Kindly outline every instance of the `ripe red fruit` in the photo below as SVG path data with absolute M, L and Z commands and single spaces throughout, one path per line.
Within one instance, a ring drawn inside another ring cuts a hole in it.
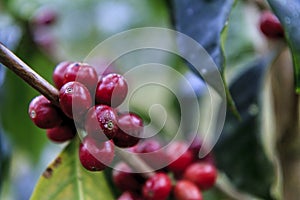
M 266 37 L 271 38 L 282 38 L 284 35 L 284 31 L 282 26 L 279 20 L 272 12 L 268 11 L 264 11 L 261 15 L 260 20 L 260 28 L 262 32 Z
M 53 77 L 53 81 L 57 89 L 60 89 L 64 84 L 64 77 L 66 69 L 71 63 L 72 65 L 72 62 L 70 61 L 62 61 L 64 62 L 60 62 L 55 68 L 53 72 L 52 79 Z
M 136 194 L 128 191 L 124 192 L 122 194 L 118 199 L 119 200 L 141 200 L 143 199 Z
M 67 66 L 64 76 L 64 84 L 73 81 L 79 82 L 86 86 L 90 91 L 94 93 L 96 87 L 98 82 L 98 76 L 96 70 L 91 66 L 86 63 L 82 63 L 76 62 Z
M 156 174 L 149 178 L 146 182 L 143 187 L 143 197 L 147 200 L 162 200 L 167 199 L 171 191 L 172 187 L 170 178 L 164 173 L 156 173 Z
M 40 128 L 47 129 L 52 128 L 61 124 L 63 120 L 61 116 L 62 114 L 58 109 L 58 108 L 53 105 L 47 98 L 42 95 L 38 95 L 40 96 L 35 97 L 30 103 L 28 111 L 30 118 L 34 123 L 34 124 Z
M 53 10 L 48 7 L 47 8 L 39 9 L 35 14 L 32 20 L 35 25 L 40 26 L 47 26 L 53 24 L 57 19 L 57 13 Z
M 156 140 L 152 139 L 149 139 L 145 140 L 137 145 L 133 150 L 135 151 L 133 152 L 140 153 L 148 153 L 156 151 L 160 149 L 161 147 L 160 143 Z
M 88 90 L 82 83 L 76 82 L 67 82 L 60 90 L 59 95 L 59 99 L 60 107 L 65 114 L 66 115 L 70 118 L 72 118 L 76 120 L 77 121 L 81 121 L 83 118 L 85 114 L 92 105 L 92 100 L 90 94 Z
M 112 139 L 116 134 L 118 130 L 117 118 L 117 114 L 115 113 L 114 109 L 106 105 L 97 105 L 91 108 L 90 108 L 86 116 L 85 127 L 85 129 L 88 135 L 98 140 L 99 141 L 105 141 L 109 139 Z
M 76 129 L 74 125 L 75 124 L 66 123 L 64 123 L 59 126 L 55 127 L 51 129 L 47 129 L 46 134 L 47 132 L 47 136 L 51 141 L 59 143 L 65 142 L 73 138 L 76 134 Z
M 118 123 L 119 129 L 115 136 L 114 135 L 113 140 L 114 144 L 120 147 L 126 148 L 127 147 L 131 147 L 135 145 L 139 142 L 140 138 L 139 137 L 141 134 L 143 130 L 143 122 L 141 118 L 137 115 L 132 113 L 127 113 L 119 116 Z
M 159 142 L 159 141 L 152 139 L 147 139 L 143 141 L 138 143 L 139 144 L 132 148 L 134 153 L 138 153 L 138 156 L 148 165 L 153 169 L 155 170 L 159 170 L 164 167 L 166 166 L 168 159 L 164 151 L 163 150 L 159 150 L 161 149 L 161 145 Z
M 189 149 L 193 154 L 193 158 L 194 156 L 193 162 L 201 160 L 200 161 L 208 162 L 212 164 L 216 164 L 215 163 L 214 157 L 212 152 L 210 152 L 205 156 L 201 158 L 199 156 L 199 152 L 201 148 L 205 148 L 206 147 L 202 145 L 204 145 L 202 141 L 199 137 L 195 137 L 197 138 L 194 138 L 190 146 L 189 145 Z
M 123 76 L 118 74 L 113 73 L 111 74 L 105 75 L 105 76 L 101 78 L 97 86 L 96 91 L 95 99 L 97 104 L 102 104 L 109 105 L 113 107 L 116 107 L 122 103 L 126 97 L 128 90 L 128 86 L 126 81 L 124 77 Z
M 112 175 L 115 186 L 119 188 L 120 190 L 125 191 L 140 192 L 141 188 L 141 184 L 143 184 L 144 180 L 137 174 L 132 172 L 131 168 L 125 163 L 124 162 L 120 162 L 114 167 Z
M 168 166 L 168 169 L 171 171 L 175 173 L 175 175 L 179 175 L 183 173 L 186 168 L 192 163 L 193 159 L 193 155 L 191 151 L 189 150 L 188 149 L 188 145 L 182 141 L 175 141 L 168 146 L 166 150 L 166 153 L 168 157 L 171 162 Z
M 107 165 L 108 165 L 112 162 L 114 155 L 114 148 L 113 144 L 109 141 L 103 142 L 104 143 L 98 142 L 92 138 L 88 137 L 86 137 L 80 145 L 79 150 L 79 158 L 81 163 L 83 167 L 90 171 L 100 171 L 105 169 Z
M 174 188 L 174 195 L 176 200 L 201 200 L 203 199 L 201 191 L 199 190 L 195 184 L 187 180 L 181 180 L 177 182 Z
M 210 188 L 213 187 L 216 181 L 217 177 L 217 170 L 212 164 L 206 163 L 202 163 L 198 162 L 200 163 L 195 163 L 189 166 L 184 173 L 183 178 L 187 180 L 189 180 L 197 185 L 200 189 L 205 190 Z

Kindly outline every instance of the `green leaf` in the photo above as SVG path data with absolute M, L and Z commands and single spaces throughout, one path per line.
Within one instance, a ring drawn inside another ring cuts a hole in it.
M 7 139 L 3 133 L 2 129 L 1 131 L 1 125 L 0 128 L 0 197 L 1 195 L 2 185 L 4 181 L 5 181 L 8 175 L 9 169 L 10 160 L 11 154 L 11 147 L 8 142 Z
M 221 34 L 225 26 L 231 10 L 235 0 L 209 0 L 211 1 L 203 0 L 188 0 L 184 1 L 180 0 L 173 0 L 174 7 L 175 23 L 176 29 L 181 32 L 189 36 L 194 39 L 202 45 L 211 56 L 218 67 L 221 69 L 223 62 L 223 57 L 221 47 Z M 184 44 L 178 48 L 185 49 Z
M 227 111 L 225 124 L 220 138 L 214 149 L 218 168 L 226 173 L 235 186 L 239 189 L 247 192 L 264 199 L 273 199 L 270 190 L 275 177 L 274 169 L 270 161 L 265 154 L 260 134 L 260 119 L 261 113 L 260 96 L 262 87 L 263 79 L 267 65 L 267 62 L 263 60 L 258 60 L 250 64 L 233 82 L 230 87 L 230 91 L 241 115 L 241 121 L 237 120 L 232 113 L 228 112 Z
M 78 139 L 74 139 L 63 151 L 47 168 L 40 178 L 37 184 L 31 197 L 31 200 L 41 200 L 39 199 L 48 200 L 59 200 L 63 199 L 72 200 L 86 200 L 103 199 L 107 200 L 114 199 L 112 194 L 106 181 L 105 176 L 103 172 L 90 172 L 86 170 L 81 166 L 78 155 L 79 141 Z
M 234 114 L 239 118 L 239 115 L 237 111 L 234 103 L 229 92 L 225 78 L 224 70 L 225 66 L 225 61 L 223 49 L 224 49 L 224 44 L 226 33 L 226 24 L 229 17 L 231 11 L 235 2 L 234 0 L 225 0 L 221 1 L 217 0 L 189 0 L 185 1 L 179 0 L 173 0 L 173 7 L 175 22 L 175 26 L 178 31 L 185 34 L 189 36 L 198 42 L 207 52 L 211 57 L 219 69 L 222 76 L 223 82 L 225 89 L 227 100 L 229 107 Z M 184 44 L 180 44 L 179 49 L 184 52 L 189 47 Z M 197 69 L 193 66 L 189 65 L 189 66 L 200 78 L 201 76 Z
M 285 32 L 285 36 L 292 53 L 294 66 L 295 88 L 296 92 L 300 95 L 300 36 L 300 1 L 294 0 L 295 1 L 279 0 L 268 0 L 269 3 L 271 7 L 279 19 L 284 28 Z
M 232 11 L 229 17 L 229 22 L 226 34 L 226 36 L 224 32 L 224 38 L 222 37 L 225 41 L 222 41 L 224 45 L 224 51 L 226 62 L 226 75 L 230 76 L 232 72 L 234 73 L 241 68 L 244 68 L 244 64 L 248 62 L 254 58 L 256 53 L 253 45 L 253 41 L 252 35 L 253 31 L 250 25 L 245 16 L 246 5 L 248 3 L 243 1 L 238 1 L 232 10 Z

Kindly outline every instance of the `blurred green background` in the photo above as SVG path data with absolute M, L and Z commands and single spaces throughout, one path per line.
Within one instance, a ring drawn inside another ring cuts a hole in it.
M 170 5 L 170 1 L 154 0 L 145 0 L 141 1 L 133 0 L 76 0 L 72 1 L 62 0 L 0 0 L 0 42 L 4 44 L 48 81 L 52 83 L 52 71 L 57 63 L 64 60 L 82 61 L 92 49 L 102 41 L 117 33 L 134 28 L 152 26 L 174 28 L 174 10 Z M 216 148 L 217 166 L 233 180 L 233 184 L 244 191 L 252 193 L 265 199 L 270 199 L 270 186 L 273 180 L 273 168 L 263 152 L 262 146 L 259 135 L 259 106 L 260 82 L 249 87 L 248 80 L 238 78 L 253 73 L 251 81 L 261 79 L 265 69 L 266 65 L 263 55 L 267 42 L 257 29 L 258 16 L 260 11 L 246 1 L 238 1 L 230 15 L 228 29 L 222 34 L 226 60 L 226 72 L 235 100 L 238 99 L 237 106 L 243 118 L 243 123 L 239 123 L 229 111 L 224 131 Z M 41 173 L 63 148 L 65 144 L 54 144 L 48 141 L 44 131 L 34 126 L 27 114 L 28 104 L 38 93 L 27 85 L 18 77 L 0 65 L 0 151 L 0 185 L 0 199 L 28 199 Z M 180 71 L 189 79 L 201 99 L 201 80 L 193 74 L 183 62 L 175 56 L 165 54 L 161 57 L 126 60 L 116 65 L 116 70 L 122 72 L 123 68 L 149 61 L 168 64 Z M 160 98 L 175 117 L 166 124 L 165 133 L 172 132 L 180 114 L 173 96 L 162 91 L 155 96 Z M 218 192 L 213 190 L 205 194 L 207 199 L 219 199 Z M 141 106 L 136 108 L 146 119 L 149 106 Z M 191 25 L 205 23 L 199 18 L 194 17 L 192 21 L 184 21 Z M 40 19 L 51 18 L 49 23 L 40 24 Z M 230 168 L 234 159 L 238 160 L 234 168 Z M 201 30 L 213 33 L 217 30 Z M 243 98 L 239 98 L 244 91 Z M 249 106 L 254 109 L 249 111 Z

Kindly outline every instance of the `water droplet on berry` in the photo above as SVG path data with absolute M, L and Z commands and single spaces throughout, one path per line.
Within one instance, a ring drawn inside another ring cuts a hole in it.
M 73 88 L 70 88 L 70 87 L 66 89 L 66 93 L 72 93 L 73 92 Z
M 106 125 L 105 123 L 105 127 L 110 130 L 112 130 L 114 127 L 114 125 L 112 121 L 109 121 Z
M 30 113 L 30 117 L 33 118 L 37 117 L 36 116 L 36 113 L 33 109 Z

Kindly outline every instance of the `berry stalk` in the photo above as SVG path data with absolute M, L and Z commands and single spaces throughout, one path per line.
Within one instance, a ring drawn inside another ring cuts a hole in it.
M 129 166 L 137 171 L 147 171 L 141 175 L 145 178 L 148 178 L 154 175 L 155 173 L 153 169 L 149 166 L 142 160 L 137 156 L 124 151 L 123 150 L 119 148 L 115 148 L 116 151 L 118 155 L 124 159 L 124 160 Z
M 13 53 L 1 43 L 0 44 L 0 63 L 4 64 L 5 66 L 11 70 L 20 77 L 27 83 L 43 95 L 55 105 L 59 107 L 59 91 L 47 81 L 38 74 Z
M 12 52 L 1 43 L 0 44 L 0 63 L 1 63 L 11 70 L 17 75 L 21 78 L 27 83 L 43 95 L 55 105 L 60 108 L 59 99 L 59 91 L 47 81 L 26 64 Z M 148 172 L 142 175 L 147 178 L 154 174 L 153 170 L 142 160 L 138 156 L 132 155 L 122 151 L 123 150 L 118 150 L 118 154 L 123 158 L 126 163 L 138 171 L 144 171 Z

